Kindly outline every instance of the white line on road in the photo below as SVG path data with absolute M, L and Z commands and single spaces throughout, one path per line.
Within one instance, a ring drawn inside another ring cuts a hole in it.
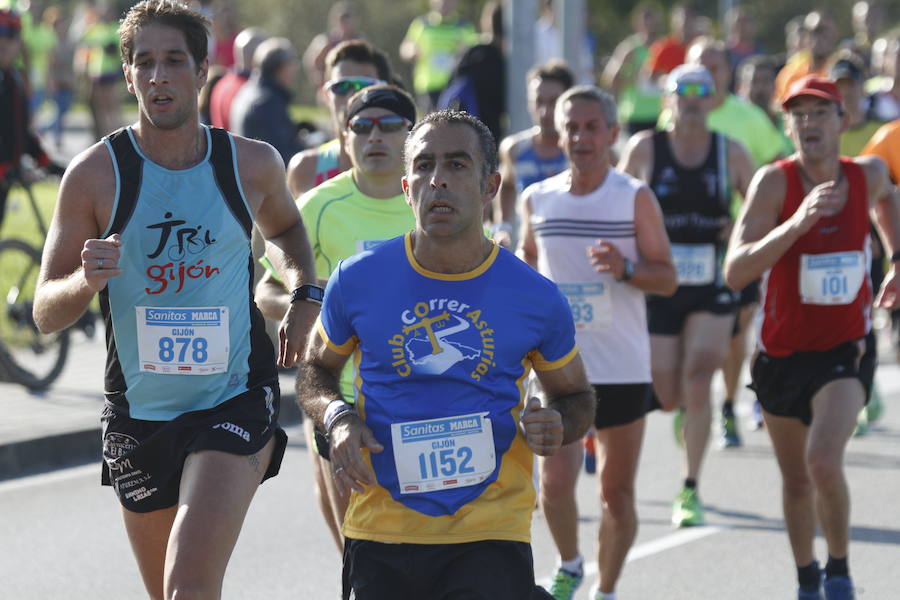
M 632 547 L 625 562 L 631 562 L 678 547 L 727 530 L 729 526 L 706 526 L 683 529 L 657 539 Z M 585 577 L 597 575 L 597 564 L 595 560 L 585 560 L 584 573 Z M 552 582 L 551 578 L 540 579 L 537 583 L 547 588 Z
M 626 558 L 626 562 L 630 562 L 656 554 L 660 553 L 678 546 L 687 544 L 720 532 L 728 528 L 724 526 L 704 526 L 680 530 L 666 536 L 633 547 Z

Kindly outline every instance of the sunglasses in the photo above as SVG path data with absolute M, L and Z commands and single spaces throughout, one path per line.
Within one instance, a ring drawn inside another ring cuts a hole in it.
M 410 124 L 408 120 L 398 115 L 386 115 L 379 117 L 355 117 L 350 120 L 348 124 L 349 129 L 356 134 L 361 135 L 369 134 L 377 124 L 380 131 L 384 133 L 394 133 L 405 129 L 409 129 Z
M 367 77 L 350 77 L 327 81 L 324 85 L 326 89 L 335 95 L 342 96 L 357 92 L 365 88 L 373 85 L 386 83 L 380 79 Z
M 699 97 L 701 98 L 710 96 L 712 94 L 712 90 L 711 86 L 705 83 L 689 82 L 679 83 L 676 88 L 675 93 L 680 96 L 685 97 Z

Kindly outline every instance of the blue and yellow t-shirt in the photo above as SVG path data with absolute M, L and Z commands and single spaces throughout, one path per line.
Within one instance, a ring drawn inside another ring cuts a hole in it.
M 483 264 L 471 272 L 449 275 L 430 272 L 415 262 L 409 233 L 341 262 L 328 283 L 317 330 L 333 351 L 347 355 L 355 352 L 361 386 L 357 402 L 361 416 L 385 449 L 378 454 L 363 451 L 377 478 L 377 484 L 351 497 L 342 532 L 349 538 L 401 543 L 457 543 L 493 539 L 529 542 L 535 495 L 532 480 L 533 456 L 517 424 L 524 408 L 526 380 L 532 368 L 543 371 L 562 368 L 577 355 L 571 311 L 555 284 L 497 245 Z

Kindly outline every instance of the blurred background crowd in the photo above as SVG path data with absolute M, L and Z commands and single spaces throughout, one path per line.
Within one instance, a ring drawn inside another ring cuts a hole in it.
M 577 82 L 596 82 L 616 93 L 625 135 L 658 122 L 660 77 L 685 60 L 689 44 L 712 38 L 726 46 L 730 69 L 716 77 L 740 98 L 759 107 L 780 130 L 777 99 L 792 81 L 808 73 L 830 74 L 841 82 L 852 121 L 845 153 L 857 153 L 880 125 L 900 117 L 900 4 L 891 2 L 827 0 L 780 3 L 697 0 L 690 2 L 632 2 L 628 0 L 586 0 L 575 75 Z M 499 139 L 511 131 L 504 85 L 508 46 L 504 39 L 504 2 L 475 0 L 369 0 L 365 2 L 200 0 L 192 3 L 213 22 L 210 50 L 211 73 L 204 97 L 205 119 L 214 125 L 229 126 L 230 102 L 216 106 L 213 90 L 220 84 L 232 100 L 247 82 L 270 102 L 268 130 L 292 129 L 288 139 L 277 141 L 284 157 L 332 137 L 322 91 L 326 53 L 342 41 L 361 38 L 380 48 L 391 62 L 394 79 L 416 95 L 421 111 L 436 106 L 455 106 L 479 114 Z M 21 35 L 15 66 L 28 93 L 31 123 L 50 151 L 63 149 L 70 108 L 83 106 L 89 116 L 90 139 L 95 140 L 129 121 L 136 107 L 124 86 L 116 38 L 117 19 L 131 2 L 91 0 L 0 0 L 0 9 L 13 10 L 19 21 L 0 24 L 1 36 Z M 560 31 L 552 0 L 534 0 L 532 63 L 536 65 L 561 54 Z

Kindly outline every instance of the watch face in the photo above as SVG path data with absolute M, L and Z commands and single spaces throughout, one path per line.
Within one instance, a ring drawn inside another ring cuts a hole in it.
M 318 286 L 306 284 L 294 290 L 291 295 L 291 303 L 300 300 L 307 300 L 321 304 L 324 298 L 324 289 Z

